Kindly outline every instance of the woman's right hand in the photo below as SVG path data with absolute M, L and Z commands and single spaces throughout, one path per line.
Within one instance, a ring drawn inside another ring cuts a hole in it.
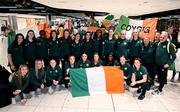
M 11 70 L 15 71 L 16 69 L 14 65 L 10 65 Z
M 136 82 L 133 82 L 129 85 L 134 86 L 136 85 Z
M 27 101 L 27 99 L 23 99 L 19 102 L 23 105 L 25 105 Z
M 22 91 L 20 90 L 16 90 L 12 93 L 15 95 L 17 95 Z

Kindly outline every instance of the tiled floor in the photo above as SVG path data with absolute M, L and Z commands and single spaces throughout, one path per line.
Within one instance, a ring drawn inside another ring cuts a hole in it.
M 28 102 L 25 106 L 19 105 L 21 104 L 11 105 L 0 109 L 0 112 L 180 112 L 180 83 L 175 82 L 175 83 L 170 82 L 169 81 L 167 86 L 165 86 L 165 90 L 163 95 L 151 95 L 150 92 L 147 92 L 146 98 L 142 101 L 137 100 L 137 98 L 133 97 L 131 93 L 127 91 L 123 94 L 117 94 L 101 95 L 82 97 L 72 98 L 71 94 L 68 90 L 64 90 L 57 92 L 52 95 L 44 94 L 38 97 L 34 97 L 28 100 Z M 168 78 L 172 77 L 170 76 L 170 74 Z

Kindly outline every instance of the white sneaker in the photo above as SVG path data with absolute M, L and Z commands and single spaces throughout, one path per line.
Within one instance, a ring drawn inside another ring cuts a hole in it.
M 24 94 L 25 97 L 23 98 L 29 99 L 33 98 L 31 97 L 33 96 L 29 93 L 30 94 Z
M 130 87 L 129 90 L 129 92 L 131 92 L 133 97 L 137 97 L 137 88 L 134 88 Z
M 60 91 L 60 85 L 56 85 L 55 90 L 56 91 Z
M 16 98 L 11 98 L 12 104 L 16 105 L 15 104 L 17 103 L 15 99 Z
M 41 89 L 39 88 L 37 88 L 35 92 L 36 97 L 37 96 L 41 94 Z
M 31 91 L 29 94 L 33 97 L 35 96 L 35 91 Z
M 48 88 L 48 92 L 50 95 L 54 93 L 54 91 L 51 86 L 49 87 Z

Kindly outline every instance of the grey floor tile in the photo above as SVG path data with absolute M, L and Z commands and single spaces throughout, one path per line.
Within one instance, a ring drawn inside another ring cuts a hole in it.
M 0 112 L 7 112 L 11 107 L 12 109 L 12 105 L 7 106 L 2 108 L 0 108 Z
M 25 106 L 19 105 L 12 105 L 12 107 L 6 112 L 34 112 L 34 111 L 36 107 L 35 106 L 31 106 L 23 105 Z

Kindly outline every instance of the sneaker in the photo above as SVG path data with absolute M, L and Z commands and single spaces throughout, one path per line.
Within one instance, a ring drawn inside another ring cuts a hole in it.
M 31 91 L 29 94 L 33 97 L 34 95 L 35 97 L 35 91 Z
M 169 81 L 174 82 L 174 78 L 170 78 L 172 79 Z
M 54 92 L 54 91 L 51 86 L 49 87 L 48 88 L 48 92 L 51 96 Z
M 163 95 L 164 93 L 158 89 L 153 92 L 158 95 Z
M 22 98 L 18 95 L 14 97 L 16 103 L 20 101 L 21 99 Z
M 15 104 L 17 103 L 15 99 L 16 98 L 11 98 L 12 104 L 16 105 Z
M 56 91 L 60 91 L 61 89 L 60 90 L 60 85 L 56 85 L 55 90 Z
M 42 93 L 45 94 L 49 93 L 48 92 L 48 87 L 45 87 L 47 88 L 42 89 Z
M 29 99 L 33 97 L 32 96 L 31 94 L 25 94 L 25 98 Z
M 143 100 L 145 97 L 146 96 L 141 94 L 138 98 L 139 100 Z
M 139 95 L 142 91 L 142 89 L 140 88 L 138 88 L 137 92 Z
M 133 97 L 137 97 L 138 96 L 136 91 L 133 91 L 132 93 Z
M 160 93 L 159 89 L 155 90 L 154 89 L 154 93 L 159 94 Z
M 65 84 L 65 88 L 68 89 L 69 88 L 68 84 Z
M 150 87 L 150 90 L 154 90 L 159 89 L 157 88 L 159 87 L 154 85 Z
M 36 97 L 37 96 L 41 94 L 41 89 L 39 88 L 37 88 L 35 92 Z
M 129 87 L 130 86 L 126 85 L 124 86 L 125 90 L 129 91 Z

